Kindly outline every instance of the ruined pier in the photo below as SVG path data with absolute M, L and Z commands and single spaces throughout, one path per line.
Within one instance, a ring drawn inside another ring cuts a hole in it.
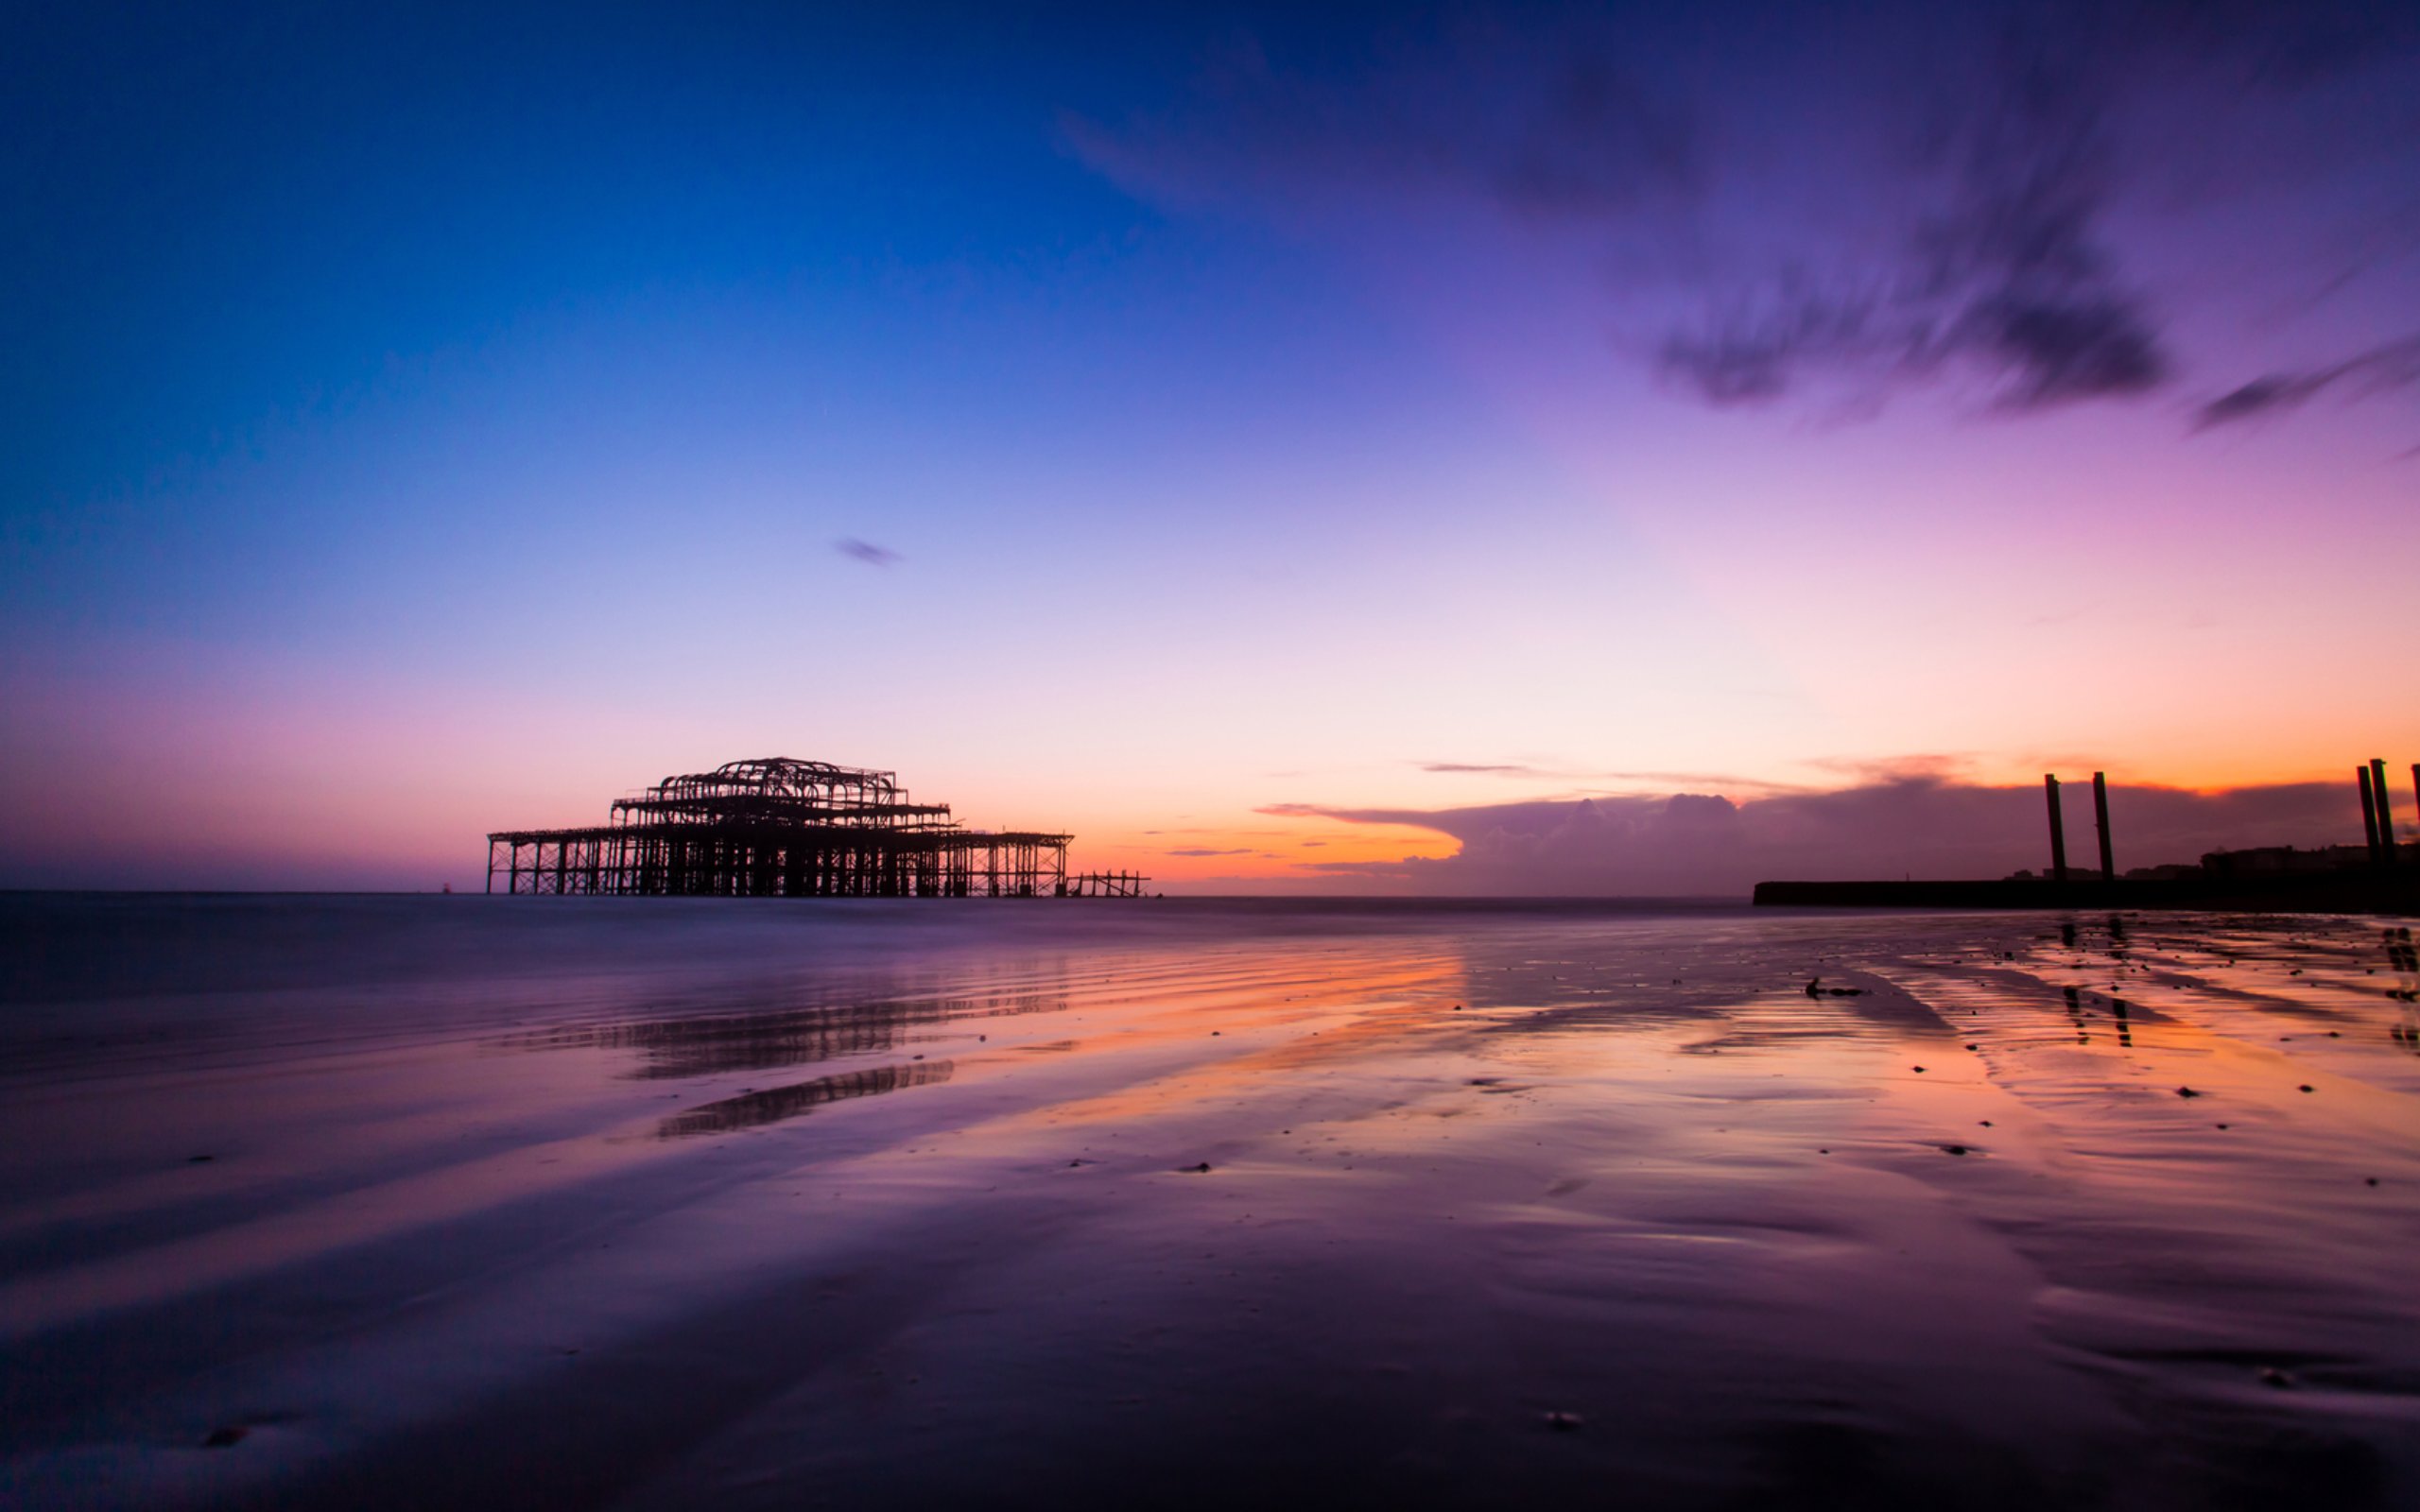
M 1070 877 L 1067 833 L 971 829 L 955 820 L 947 804 L 913 802 L 891 772 L 778 757 L 730 763 L 710 772 L 675 776 L 612 804 L 608 824 L 582 828 L 502 831 L 489 834 L 489 892 L 643 896 L 990 897 L 1140 896 L 1142 878 L 1127 873 Z

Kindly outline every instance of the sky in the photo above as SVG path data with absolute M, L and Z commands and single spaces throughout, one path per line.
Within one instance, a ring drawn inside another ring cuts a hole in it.
M 2187 860 L 2217 845 L 2358 841 L 2353 763 L 2420 759 L 2409 575 L 2420 539 L 2420 15 L 2405 5 L 1781 6 L 1020 8 L 1015 7 L 50 7 L 25 16 L 0 62 L 0 886 L 478 887 L 489 830 L 601 822 L 610 799 L 669 775 L 776 753 L 884 768 L 975 824 L 1073 831 L 1078 867 L 1141 868 L 1169 891 L 1676 892 L 1736 889 L 1775 867 L 1987 874 L 2041 862 L 2039 778 L 2109 772 L 2121 866 Z

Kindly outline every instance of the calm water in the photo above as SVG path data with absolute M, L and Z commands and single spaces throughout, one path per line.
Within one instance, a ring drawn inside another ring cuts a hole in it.
M 15 1505 L 752 1506 L 1227 1501 L 1286 1492 L 1419 1505 L 1564 1494 L 1643 1505 L 2409 1505 L 2420 1501 L 2420 972 L 2408 930 L 2373 920 L 2146 916 L 1775 916 L 1725 907 L 15 897 L 0 916 L 0 1500 Z

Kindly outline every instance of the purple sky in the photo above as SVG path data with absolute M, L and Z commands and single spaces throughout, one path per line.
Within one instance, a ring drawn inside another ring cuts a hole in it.
M 1630 838 L 1641 803 L 1720 799 L 1746 833 L 1811 794 L 1927 762 L 1949 787 L 1893 786 L 1850 828 L 1876 868 L 1933 844 L 1932 803 L 2106 768 L 2127 792 L 2268 791 L 2178 817 L 2171 844 L 2346 838 L 2352 762 L 2420 757 L 2420 708 L 2394 680 L 2414 620 L 2398 587 L 2420 534 L 2420 13 L 2409 6 L 1896 6 L 1819 14 L 1804 7 L 618 8 L 56 8 L 26 19 L 0 64 L 8 363 L 0 434 L 0 885 L 475 885 L 490 828 L 596 821 L 613 797 L 667 774 L 772 752 L 887 767 L 977 822 L 1073 829 L 1080 865 L 1142 868 L 1177 889 L 1469 885 L 1524 834 L 1579 847 L 1572 885 L 1670 892 L 1750 865 Z

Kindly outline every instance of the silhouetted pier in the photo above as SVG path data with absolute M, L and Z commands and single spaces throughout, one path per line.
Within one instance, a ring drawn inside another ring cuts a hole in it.
M 1132 872 L 1067 874 L 1068 833 L 974 830 L 955 821 L 947 805 L 912 802 L 892 773 L 784 757 L 730 763 L 711 772 L 670 777 L 636 797 L 614 800 L 608 824 L 596 827 L 491 833 L 488 891 L 503 879 L 508 893 L 841 897 L 1011 897 L 1140 896 L 1144 878 Z

